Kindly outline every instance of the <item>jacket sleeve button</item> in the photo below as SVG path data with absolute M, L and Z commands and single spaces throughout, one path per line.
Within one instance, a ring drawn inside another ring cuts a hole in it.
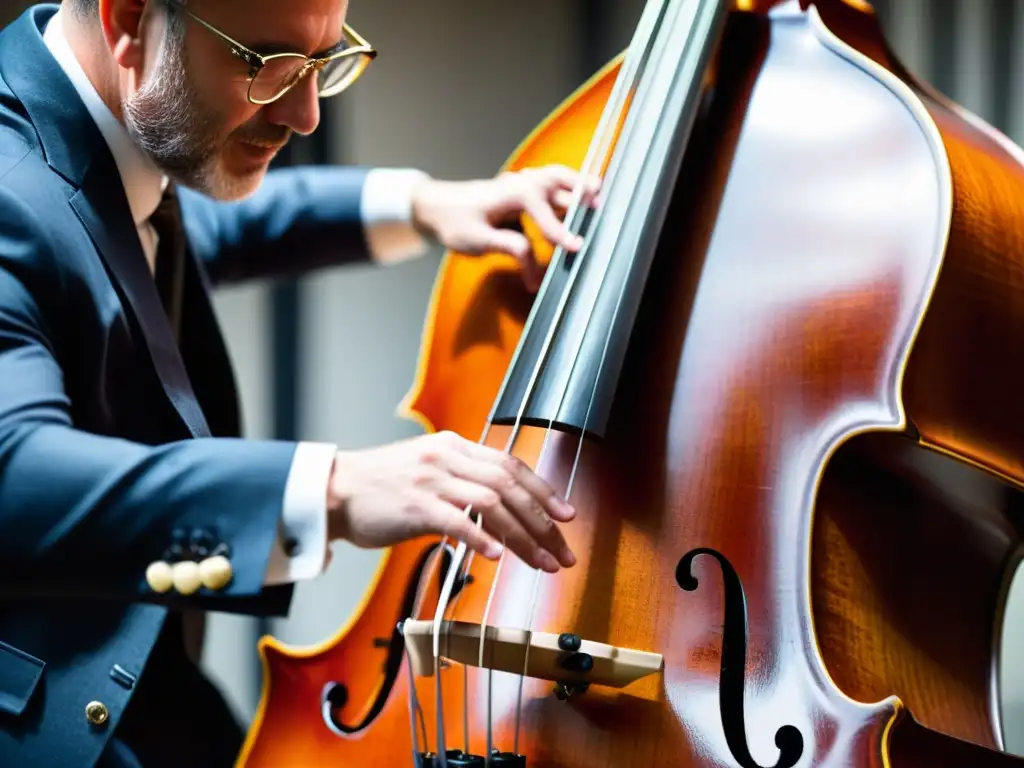
M 99 727 L 105 725 L 109 718 L 109 710 L 102 702 L 92 701 L 86 705 L 85 712 L 87 721 L 92 725 Z
M 172 567 L 166 562 L 160 560 L 149 565 L 146 571 L 146 580 L 149 586 L 154 592 L 161 593 L 166 593 L 173 587 L 173 574 Z
M 174 564 L 173 568 L 173 583 L 176 590 L 183 595 L 190 595 L 196 592 L 202 585 L 198 564 L 191 561 L 185 561 Z
M 221 590 L 231 582 L 233 574 L 233 570 L 229 561 L 224 556 L 217 556 L 203 560 L 199 565 L 200 578 L 204 586 L 212 590 Z

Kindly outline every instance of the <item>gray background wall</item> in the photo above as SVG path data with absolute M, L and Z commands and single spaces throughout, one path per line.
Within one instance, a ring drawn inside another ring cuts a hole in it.
M 428 3 L 405 0 L 353 0 L 349 20 L 382 51 L 369 74 L 349 93 L 329 104 L 333 125 L 327 140 L 332 162 L 419 167 L 440 177 L 461 178 L 491 175 L 523 136 L 596 67 L 627 43 L 642 7 L 641 0 L 434 0 Z M 427 259 L 386 269 L 344 268 L 310 277 L 299 284 L 300 324 L 297 434 L 304 438 L 333 440 L 348 448 L 376 444 L 416 433 L 416 426 L 396 419 L 393 411 L 411 380 L 422 321 L 439 254 Z M 911 68 L 1020 142 L 1024 142 L 1024 0 L 889 0 L 875 3 L 897 51 Z M 216 301 L 238 369 L 249 435 L 262 438 L 274 434 L 274 375 L 270 285 L 255 285 L 222 292 Z M 341 544 L 329 572 L 315 583 L 300 585 L 290 617 L 268 628 L 281 639 L 294 643 L 314 643 L 333 635 L 359 602 L 380 555 Z M 260 683 L 255 647 L 259 626 L 250 619 L 215 615 L 208 637 L 204 663 L 244 719 L 253 714 Z M 1024 645 L 1024 591 L 1016 588 L 1011 596 L 1003 672 L 1008 748 L 1024 755 L 1024 660 L 1013 651 Z M 28 3 L 0 1 L 8 19 Z

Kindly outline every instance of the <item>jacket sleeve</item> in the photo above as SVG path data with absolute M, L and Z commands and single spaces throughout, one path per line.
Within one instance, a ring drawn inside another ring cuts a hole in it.
M 296 276 L 317 268 L 369 260 L 370 256 L 362 214 L 362 194 L 369 168 L 316 166 L 271 170 L 257 192 L 242 201 L 221 202 L 185 188 L 179 191 L 184 225 L 193 251 L 204 263 L 211 280 L 215 284 L 262 278 Z
M 171 603 L 186 600 L 212 608 L 249 602 L 264 594 L 263 581 L 282 506 L 282 498 L 295 447 L 293 443 L 213 438 L 150 446 L 76 430 L 57 350 L 68 343 L 73 323 L 61 323 L 60 345 L 54 332 L 61 310 L 61 276 L 44 225 L 4 194 L 0 202 L 0 592 L 20 596 L 59 594 Z M 231 565 L 231 582 L 216 590 L 204 588 L 187 599 L 175 591 L 155 592 L 145 579 L 148 566 L 163 559 L 173 543 L 205 537 L 208 548 L 222 546 Z

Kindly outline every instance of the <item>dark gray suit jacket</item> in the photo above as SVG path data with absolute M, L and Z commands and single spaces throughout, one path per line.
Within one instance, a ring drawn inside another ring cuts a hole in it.
M 301 271 L 368 257 L 358 208 L 366 169 L 323 168 L 272 172 L 257 195 L 241 203 L 219 203 L 183 189 L 180 194 L 190 244 L 180 348 L 175 343 L 139 242 L 114 160 L 74 89 L 43 43 L 41 32 L 56 6 L 34 6 L 0 34 L 0 765 L 87 768 L 94 765 L 130 700 L 172 605 L 282 616 L 289 605 L 290 587 L 265 590 L 262 584 L 295 445 L 239 440 L 239 406 L 229 360 L 210 302 L 209 289 L 219 283 Z M 146 585 L 145 570 L 175 542 L 197 537 L 227 547 L 235 576 L 227 588 L 193 595 L 156 594 Z M 100 728 L 87 722 L 84 708 L 92 700 L 104 702 L 111 716 Z

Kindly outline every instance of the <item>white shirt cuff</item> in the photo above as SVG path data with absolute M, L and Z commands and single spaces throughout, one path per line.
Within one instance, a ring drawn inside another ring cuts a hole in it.
M 425 173 L 415 169 L 389 168 L 374 168 L 369 171 L 365 180 L 361 200 L 361 219 L 364 225 L 368 249 L 374 260 L 386 263 L 407 260 L 424 254 L 428 247 L 427 240 L 413 227 L 412 193 L 415 186 L 430 177 Z
M 325 570 L 328 559 L 327 518 L 327 492 L 337 448 L 334 444 L 303 442 L 297 445 L 285 489 L 282 512 L 275 541 L 272 548 L 264 583 L 269 586 L 296 582 L 315 578 Z

